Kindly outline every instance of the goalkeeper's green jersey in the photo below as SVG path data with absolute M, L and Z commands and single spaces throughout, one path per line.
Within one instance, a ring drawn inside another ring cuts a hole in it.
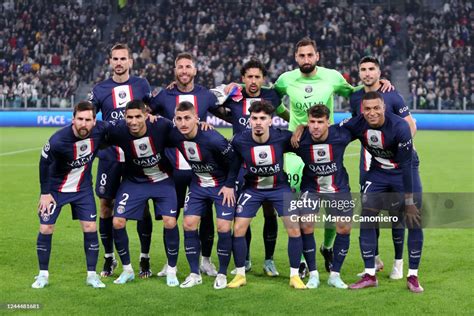
M 307 123 L 307 110 L 314 105 L 319 104 L 323 104 L 328 107 L 331 112 L 330 119 L 331 123 L 335 122 L 333 118 L 334 102 L 334 93 L 348 98 L 352 93 L 361 87 L 352 87 L 338 71 L 318 66 L 316 75 L 309 77 L 304 77 L 298 68 L 297 69 L 283 73 L 277 80 L 274 87 L 280 96 L 288 95 L 290 102 L 290 115 L 289 130 L 294 131 L 298 125 Z

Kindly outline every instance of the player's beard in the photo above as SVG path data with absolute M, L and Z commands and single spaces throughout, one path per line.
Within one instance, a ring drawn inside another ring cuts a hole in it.
M 90 132 L 91 131 L 84 127 L 82 128 L 81 128 L 77 130 L 78 134 L 81 138 L 87 138 L 85 137 L 89 136 Z
M 179 78 L 181 77 L 176 76 L 176 80 L 179 81 L 177 82 L 183 86 L 186 86 L 192 83 L 194 79 L 194 76 L 190 75 L 188 75 L 188 79 L 189 78 L 187 81 L 183 81 Z
M 305 74 L 308 74 L 312 72 L 316 68 L 316 64 L 305 64 L 301 66 L 299 66 L 300 71 Z
M 114 70 L 114 74 L 118 76 L 121 76 L 125 74 L 126 72 L 127 74 L 128 69 L 124 68 L 125 67 L 117 68 L 117 66 Z M 119 69 L 121 70 L 118 70 Z

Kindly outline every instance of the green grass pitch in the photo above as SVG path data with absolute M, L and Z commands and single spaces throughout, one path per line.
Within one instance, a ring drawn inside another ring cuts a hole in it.
M 426 292 L 417 295 L 407 292 L 405 280 L 391 281 L 388 277 L 391 269 L 393 252 L 389 229 L 381 231 L 380 250 L 386 269 L 379 274 L 379 287 L 358 291 L 346 291 L 329 288 L 326 283 L 328 275 L 323 268 L 321 255 L 317 254 L 322 284 L 318 290 L 298 291 L 288 288 L 289 266 L 286 253 L 287 238 L 281 223 L 275 258 L 281 277 L 270 278 L 262 274 L 263 254 L 262 230 L 263 216 L 259 213 L 252 224 L 253 238 L 251 250 L 253 268 L 248 277 L 248 285 L 240 289 L 216 291 L 212 288 L 213 278 L 203 276 L 203 285 L 191 289 L 167 288 L 164 279 L 155 276 L 147 280 L 139 280 L 120 286 L 112 283 L 113 278 L 105 279 L 107 289 L 95 290 L 85 285 L 85 260 L 79 223 L 71 220 L 69 207 L 64 208 L 56 226 L 50 264 L 50 284 L 43 290 L 30 289 L 38 268 L 35 246 L 38 227 L 36 209 L 39 195 L 38 168 L 41 147 L 55 130 L 51 128 L 0 128 L 0 237 L 0 314 L 8 313 L 5 303 L 42 303 L 41 313 L 66 315 L 75 314 L 265 314 L 404 314 L 474 314 L 474 278 L 474 229 L 425 229 L 425 242 L 419 276 Z M 425 192 L 474 192 L 474 132 L 418 131 L 415 143 L 421 159 L 420 171 Z M 353 230 L 351 248 L 342 270 L 342 277 L 348 284 L 357 281 L 356 275 L 363 267 L 358 244 L 358 230 Z M 158 273 L 165 261 L 162 239 L 162 224 L 155 221 L 151 255 L 152 271 Z M 355 142 L 346 149 L 345 163 L 350 175 L 353 191 L 357 191 L 359 145 Z M 130 221 L 128 228 L 133 268 L 138 269 L 139 245 L 134 223 Z M 190 271 L 182 250 L 178 262 L 178 277 L 181 282 Z M 315 236 L 318 246 L 322 240 L 322 232 L 318 231 Z M 102 249 L 97 269 L 102 269 Z M 229 137 L 231 129 L 220 131 Z M 213 261 L 218 263 L 214 248 Z M 405 274 L 408 266 L 405 252 Z

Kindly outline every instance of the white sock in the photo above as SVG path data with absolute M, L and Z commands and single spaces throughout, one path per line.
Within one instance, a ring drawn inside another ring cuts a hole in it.
M 290 277 L 297 276 L 299 275 L 299 269 L 297 268 L 291 268 L 290 266 Z
M 143 258 L 150 258 L 149 253 L 140 253 L 140 259 Z
M 47 270 L 40 270 L 39 272 L 39 276 L 45 276 L 47 279 L 49 276 L 49 271 Z
M 310 276 L 315 276 L 319 278 L 319 272 L 316 270 L 310 271 Z
M 375 276 L 376 272 L 376 269 L 374 268 L 365 268 L 365 273 L 371 275 L 371 276 Z
M 133 269 L 131 264 L 127 264 L 129 265 L 123 265 L 123 271 L 132 272 L 133 272 Z
M 245 276 L 245 266 L 243 267 L 237 267 L 236 270 L 236 274 L 238 274 L 244 276 Z
M 176 274 L 177 270 L 176 266 L 174 267 L 172 267 L 168 265 L 166 270 L 167 274 Z
M 408 272 L 407 276 L 409 277 L 410 276 L 416 276 L 417 278 L 418 274 L 418 269 L 409 269 Z
M 87 277 L 91 277 L 97 275 L 96 271 L 87 271 Z
M 104 256 L 104 258 L 115 258 L 114 255 L 114 253 L 105 253 Z
M 340 273 L 338 272 L 331 271 L 330 273 L 330 277 L 339 277 L 340 275 Z
M 394 265 L 398 267 L 403 265 L 403 259 L 395 259 L 394 264 Z
M 206 257 L 202 256 L 201 259 L 201 264 L 210 264 L 210 257 Z

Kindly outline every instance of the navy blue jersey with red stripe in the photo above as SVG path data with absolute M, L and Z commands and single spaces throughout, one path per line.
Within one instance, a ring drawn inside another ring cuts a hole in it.
M 344 120 L 340 125 L 346 128 L 351 132 L 353 137 L 359 139 L 364 148 L 372 155 L 373 159 L 370 170 L 374 169 L 382 171 L 387 174 L 398 174 L 402 172 L 404 176 L 404 186 L 410 193 L 412 189 L 412 184 L 411 167 L 413 151 L 413 143 L 410 128 L 407 122 L 402 118 L 391 113 L 385 113 L 385 120 L 382 126 L 378 128 L 370 127 L 363 115 Z
M 207 116 L 207 112 L 218 108 L 217 99 L 215 95 L 208 89 L 199 85 L 194 85 L 194 89 L 189 92 L 181 92 L 176 86 L 172 89 L 163 89 L 155 96 L 151 98 L 150 107 L 153 114 L 157 113 L 166 118 L 172 120 L 175 115 L 175 108 L 180 102 L 187 101 L 192 102 L 201 121 L 206 122 Z
M 234 150 L 228 141 L 221 134 L 214 130 L 210 130 L 204 131 L 199 128 L 196 136 L 192 139 L 187 139 L 181 134 L 177 128 L 174 128 L 169 136 L 170 140 L 170 145 L 177 147 L 190 166 L 193 172 L 193 181 L 201 187 L 218 187 L 224 185 L 231 188 L 235 187 L 235 177 L 228 178 L 229 171 L 231 162 L 234 158 Z
M 269 102 L 276 108 L 281 104 L 281 100 L 275 90 L 271 89 L 261 89 L 259 97 L 251 97 L 247 94 L 245 90 L 242 91 L 243 98 L 239 101 L 234 101 L 230 96 L 222 105 L 230 109 L 231 113 L 233 132 L 234 135 L 238 133 L 242 132 L 250 128 L 249 122 L 250 114 L 248 110 L 253 102 L 258 101 L 265 100 Z
M 394 90 L 384 93 L 379 90 L 378 93 L 383 97 L 386 109 L 386 112 L 395 114 L 403 118 L 411 114 L 408 107 L 405 103 L 403 98 L 397 90 Z M 361 89 L 351 94 L 350 99 L 350 105 L 353 118 L 354 117 L 362 113 L 362 99 L 365 93 L 365 89 Z
M 274 128 L 270 128 L 270 136 L 266 143 L 258 143 L 252 139 L 252 130 L 247 130 L 234 136 L 231 143 L 236 153 L 236 157 L 232 164 L 233 171 L 237 174 L 243 161 L 245 165 L 245 172 L 244 176 L 245 182 L 244 186 L 249 187 L 253 187 L 259 189 L 271 189 L 288 184 L 288 178 L 283 169 L 283 153 L 293 151 L 290 142 L 292 133 L 286 130 L 282 130 Z
M 392 113 L 401 117 L 404 118 L 410 115 L 410 112 L 408 107 L 405 103 L 403 98 L 398 91 L 394 90 L 389 92 L 382 93 L 379 89 L 377 92 L 383 97 L 386 109 L 385 113 Z M 362 113 L 362 106 L 361 104 L 363 95 L 364 95 L 366 90 L 362 89 L 353 93 L 350 98 L 350 105 L 353 118 L 354 117 Z M 365 150 L 361 148 L 360 162 L 359 165 L 361 177 L 362 182 L 366 171 L 370 170 L 371 159 L 371 155 Z
M 117 83 L 111 78 L 103 81 L 94 86 L 90 94 L 90 101 L 96 106 L 96 111 L 102 113 L 102 120 L 110 122 L 124 119 L 124 113 L 126 104 L 132 100 L 141 100 L 148 104 L 150 103 L 151 93 L 150 85 L 146 79 L 135 76 L 130 76 L 128 80 L 122 83 Z M 124 161 L 123 153 L 118 148 L 112 147 L 99 151 L 99 158 L 102 159 L 116 161 Z
M 303 191 L 311 188 L 313 192 L 329 193 L 342 192 L 350 192 L 349 181 L 348 175 L 343 163 L 343 158 L 346 147 L 353 139 L 351 133 L 346 129 L 337 125 L 331 125 L 328 130 L 328 136 L 326 140 L 321 142 L 317 142 L 313 140 L 307 126 L 301 136 L 299 148 L 295 150 L 296 154 L 301 157 L 305 165 L 302 178 L 301 189 Z
M 154 122 L 146 121 L 147 131 L 142 137 L 136 137 L 129 133 L 129 129 L 126 124 L 125 120 L 118 122 L 116 126 L 108 130 L 107 137 L 107 143 L 120 147 L 125 154 L 125 167 L 124 176 L 131 181 L 136 182 L 158 182 L 170 177 L 172 168 L 169 161 L 164 154 L 164 150 L 168 143 L 168 136 L 174 126 L 171 121 L 165 118 L 160 117 Z
M 92 187 L 92 181 L 91 172 L 92 162 L 96 155 L 100 146 L 104 141 L 107 128 L 109 124 L 98 120 L 96 124 L 87 138 L 83 139 L 75 136 L 71 124 L 55 132 L 44 146 L 42 150 L 40 165 L 40 173 L 41 193 L 46 194 L 53 191 L 60 192 L 79 192 Z

